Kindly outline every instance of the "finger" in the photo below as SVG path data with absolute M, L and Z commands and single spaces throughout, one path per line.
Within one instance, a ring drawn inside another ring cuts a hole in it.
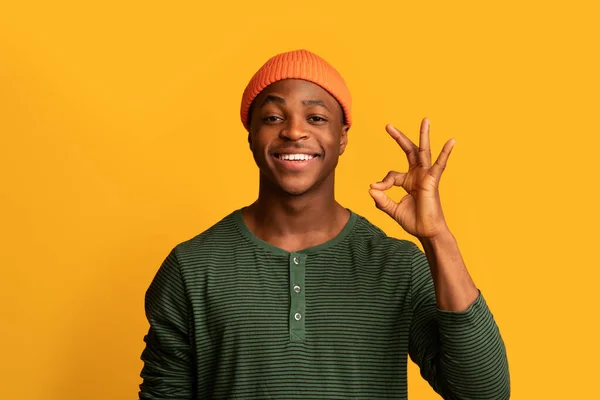
M 371 187 L 378 190 L 387 190 L 394 186 L 402 186 L 406 177 L 406 173 L 404 173 L 393 171 L 389 171 L 388 173 L 381 181 L 371 184 Z
M 397 205 L 386 193 L 380 190 L 370 189 L 369 192 L 371 196 L 374 200 L 377 208 L 383 211 L 392 217 L 394 217 L 395 210 Z
M 449 139 L 445 144 L 443 148 L 435 162 L 429 171 L 436 179 L 440 178 L 447 165 L 447 161 L 451 153 L 455 143 L 455 139 Z
M 424 118 L 421 123 L 420 130 L 419 153 L 419 161 L 422 166 L 427 167 L 431 167 L 431 153 L 430 149 L 429 126 L 429 118 Z
M 396 141 L 407 155 L 408 162 L 410 167 L 416 166 L 418 163 L 418 148 L 412 141 L 396 128 L 390 124 L 386 125 L 386 130 Z

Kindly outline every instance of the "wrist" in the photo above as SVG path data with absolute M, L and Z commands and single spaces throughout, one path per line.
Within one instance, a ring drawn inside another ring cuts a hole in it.
M 452 244 L 456 242 L 455 238 L 447 227 L 436 235 L 425 237 L 418 237 L 418 239 L 424 248 L 431 248 L 431 249 L 435 248 L 444 247 Z

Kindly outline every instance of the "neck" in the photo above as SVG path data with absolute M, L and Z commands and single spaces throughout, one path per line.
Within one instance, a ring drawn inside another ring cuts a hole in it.
M 332 239 L 341 231 L 348 221 L 350 213 L 334 199 L 333 181 L 304 194 L 295 196 L 272 188 L 261 179 L 258 200 L 243 210 L 244 219 L 249 229 L 258 237 L 271 244 L 289 251 L 294 251 L 318 245 Z

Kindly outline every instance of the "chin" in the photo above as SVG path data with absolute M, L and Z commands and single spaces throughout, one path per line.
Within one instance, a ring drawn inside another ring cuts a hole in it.
M 298 196 L 302 195 L 306 193 L 311 189 L 312 185 L 297 185 L 299 184 L 293 185 L 287 185 L 283 184 L 285 185 L 280 185 L 280 189 L 287 194 L 294 196 Z
M 308 174 L 303 176 L 277 175 L 268 178 L 263 174 L 264 181 L 261 183 L 265 184 L 265 188 L 270 187 L 270 191 L 293 196 L 300 196 L 312 192 L 319 191 L 324 182 L 319 176 L 311 175 Z

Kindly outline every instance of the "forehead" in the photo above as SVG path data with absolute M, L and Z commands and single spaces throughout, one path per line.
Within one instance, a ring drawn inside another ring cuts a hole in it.
M 264 89 L 255 100 L 255 104 L 261 104 L 264 99 L 269 95 L 275 95 L 291 102 L 295 101 L 310 100 L 321 100 L 329 105 L 335 104 L 339 106 L 337 100 L 328 92 L 320 86 L 311 82 L 299 79 L 286 79 L 273 83 Z

